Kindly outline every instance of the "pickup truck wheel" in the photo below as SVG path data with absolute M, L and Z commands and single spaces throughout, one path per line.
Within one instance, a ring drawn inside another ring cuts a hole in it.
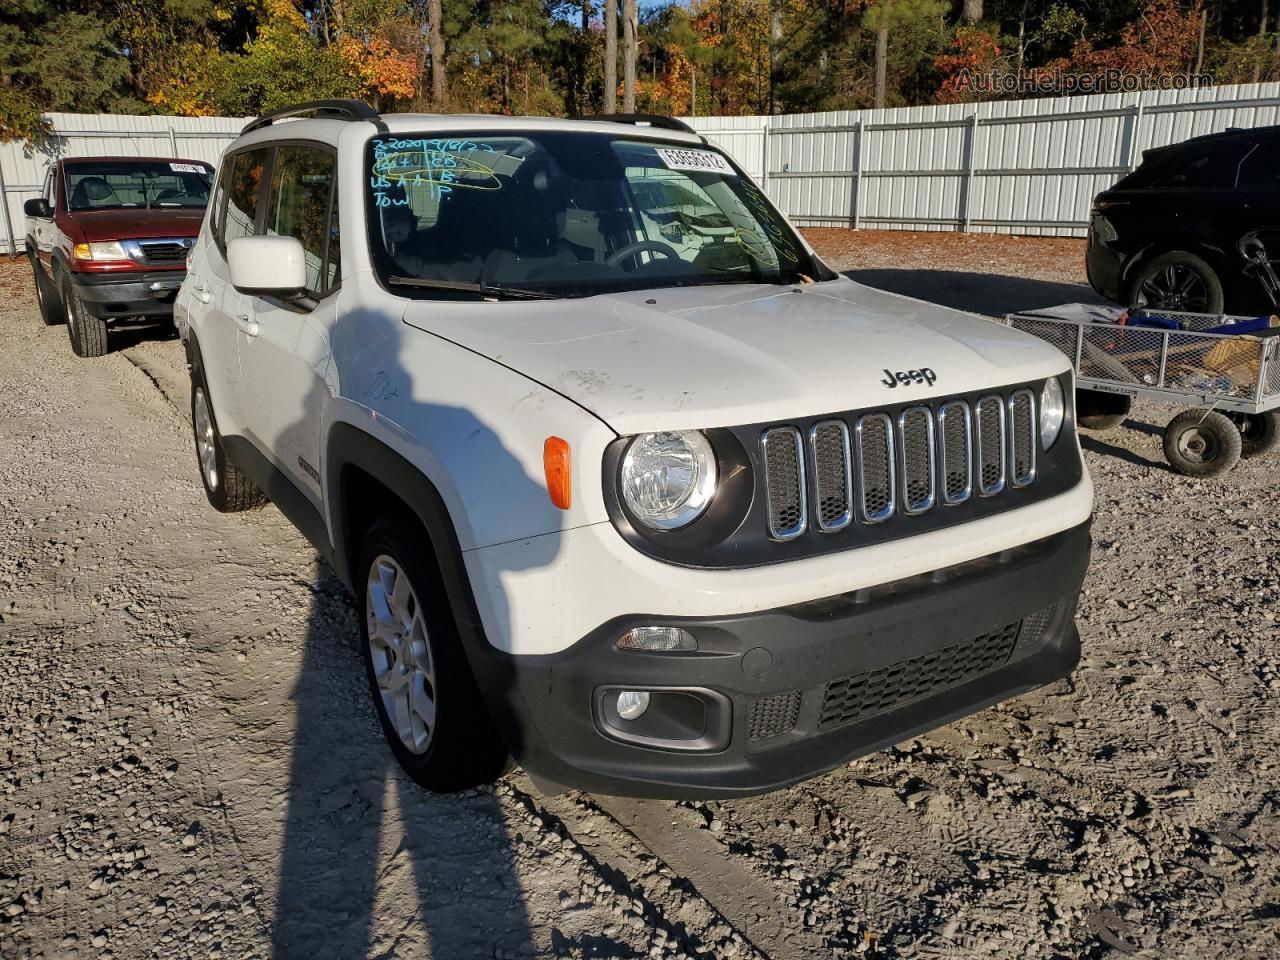
M 1180 412 L 1172 419 L 1165 430 L 1163 445 L 1166 458 L 1177 471 L 1189 476 L 1202 477 L 1220 476 L 1233 469 L 1240 459 L 1242 444 L 1241 434 L 1234 423 L 1222 412 L 1191 409 Z
M 365 539 L 359 567 L 362 649 L 372 697 L 386 739 L 400 766 L 419 784 L 435 792 L 451 792 L 495 780 L 509 768 L 508 752 L 493 726 L 466 657 L 433 559 L 422 545 L 423 538 L 411 535 L 414 525 L 387 516 L 373 524 Z
M 33 271 L 35 290 L 41 318 L 45 325 L 54 326 L 64 322 L 64 314 L 56 290 L 50 291 L 51 283 L 46 277 L 34 253 L 29 253 L 29 257 Z
M 108 351 L 108 334 L 106 322 L 87 311 L 69 278 L 64 277 L 61 292 L 61 296 L 68 327 L 69 338 L 75 355 L 84 358 L 104 356 Z
M 1251 458 L 1261 456 L 1280 447 L 1280 411 L 1271 411 L 1257 414 L 1233 413 L 1229 415 L 1241 434 L 1242 442 L 1242 458 Z
M 217 510 L 225 513 L 245 511 L 263 506 L 268 500 L 239 468 L 228 458 L 214 417 L 202 368 L 198 362 L 192 366 L 191 400 L 193 433 L 202 482 L 209 503 Z

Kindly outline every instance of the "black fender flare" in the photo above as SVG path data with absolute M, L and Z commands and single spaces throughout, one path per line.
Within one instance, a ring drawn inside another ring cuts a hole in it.
M 416 467 L 393 449 L 364 431 L 348 423 L 337 423 L 330 430 L 325 449 L 325 489 L 334 568 L 340 580 L 355 594 L 359 593 L 352 568 L 360 548 L 350 524 L 348 467 L 353 467 L 367 474 L 390 491 L 417 519 L 425 529 L 459 627 L 469 641 L 484 641 L 484 633 L 466 570 L 458 537 L 446 504 L 434 484 Z
M 326 502 L 332 546 L 330 562 L 339 578 L 355 597 L 362 595 L 351 570 L 360 547 L 350 526 L 348 467 L 359 469 L 387 489 L 420 522 L 428 537 L 463 649 L 494 724 L 514 757 L 521 761 L 534 739 L 541 750 L 549 749 L 520 719 L 527 711 L 511 680 L 516 660 L 493 647 L 487 639 L 452 518 L 439 490 L 416 466 L 378 439 L 349 423 L 337 423 L 331 428 L 325 447 Z

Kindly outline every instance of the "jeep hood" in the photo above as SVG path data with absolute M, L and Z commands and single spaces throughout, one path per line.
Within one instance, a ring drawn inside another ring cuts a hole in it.
M 1036 338 L 969 314 L 872 289 L 843 279 L 803 286 L 745 285 L 674 288 L 602 295 L 585 299 L 462 304 L 415 300 L 406 308 L 405 322 L 488 357 L 569 397 L 624 435 L 651 430 L 694 429 L 792 419 L 969 392 L 1059 374 L 1069 366 L 1061 353 Z M 908 371 L 932 370 L 935 383 L 912 380 Z M 908 372 L 906 384 L 886 385 L 887 373 Z

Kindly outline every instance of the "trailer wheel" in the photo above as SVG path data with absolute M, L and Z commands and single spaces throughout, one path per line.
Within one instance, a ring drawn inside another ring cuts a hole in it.
M 1256 414 L 1234 413 L 1229 416 L 1241 434 L 1242 442 L 1242 458 L 1249 458 L 1261 456 L 1280 447 L 1280 411 L 1272 411 Z
M 1077 388 L 1075 393 L 1077 422 L 1080 426 L 1093 431 L 1107 431 L 1121 424 L 1129 414 L 1132 404 L 1132 398 L 1125 394 L 1114 394 L 1082 388 Z
M 1167 460 L 1177 471 L 1185 475 L 1197 477 L 1219 476 L 1231 470 L 1238 462 L 1241 456 L 1242 440 L 1241 433 L 1230 419 L 1220 412 L 1189 409 L 1181 412 L 1172 419 L 1165 430 L 1163 445 Z

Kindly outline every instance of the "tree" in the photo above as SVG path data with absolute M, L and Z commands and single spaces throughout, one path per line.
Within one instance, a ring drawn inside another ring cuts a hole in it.
M 636 82 L 638 31 L 638 23 L 637 0 L 623 0 L 624 49 L 623 53 L 624 71 L 623 113 L 631 114 L 635 112 L 636 96 Z
M 438 109 L 445 107 L 448 101 L 448 96 L 442 4 L 441 0 L 430 0 L 428 16 L 429 20 L 429 44 L 431 63 L 432 95 L 432 104 Z
M 604 25 L 605 43 L 604 66 L 604 90 L 603 113 L 612 114 L 616 112 L 617 81 L 617 21 L 618 17 L 617 0 L 604 0 Z

